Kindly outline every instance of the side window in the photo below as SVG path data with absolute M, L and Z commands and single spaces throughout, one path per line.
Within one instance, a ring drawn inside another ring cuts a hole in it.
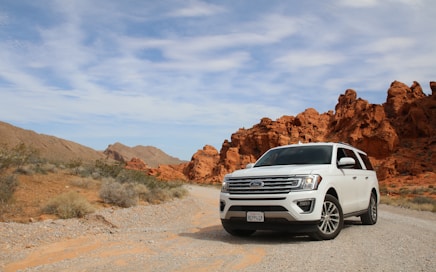
M 364 154 L 359 152 L 360 153 L 358 153 L 364 163 L 367 170 L 374 170 L 374 169 L 367 155 Z
M 356 169 L 362 169 L 362 167 L 357 156 L 352 150 L 344 148 L 338 148 L 337 155 L 337 160 L 339 161 L 341 158 L 346 157 L 351 157 L 355 160 L 355 164 L 353 168 Z

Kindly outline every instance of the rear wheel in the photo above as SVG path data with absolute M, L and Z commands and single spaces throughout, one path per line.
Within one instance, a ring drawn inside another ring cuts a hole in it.
M 367 225 L 372 225 L 376 224 L 378 216 L 378 212 L 377 201 L 376 197 L 374 193 L 371 193 L 370 199 L 367 211 L 363 214 L 360 216 L 362 224 Z
M 342 209 L 339 202 L 336 198 L 331 195 L 326 195 L 323 204 L 321 219 L 314 233 L 311 233 L 311 237 L 317 240 L 327 240 L 334 239 L 340 232 L 343 226 L 343 221 L 344 221 Z

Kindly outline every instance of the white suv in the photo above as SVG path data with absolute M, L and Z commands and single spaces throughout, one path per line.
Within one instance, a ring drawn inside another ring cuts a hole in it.
M 362 224 L 371 225 L 377 223 L 377 209 L 380 197 L 377 176 L 365 152 L 343 143 L 310 143 L 283 146 L 270 149 L 253 164 L 248 164 L 246 169 L 238 170 L 225 176 L 220 196 L 220 215 L 222 224 L 225 230 L 232 235 L 249 236 L 257 230 L 282 230 L 307 233 L 317 240 L 333 239 L 339 234 L 343 226 L 344 218 L 354 216 L 360 216 Z

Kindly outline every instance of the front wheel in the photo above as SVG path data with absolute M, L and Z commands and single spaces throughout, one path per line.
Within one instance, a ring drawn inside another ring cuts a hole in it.
M 374 193 L 371 193 L 370 199 L 367 211 L 363 214 L 360 216 L 362 224 L 365 225 L 372 225 L 376 224 L 378 216 L 378 212 L 377 201 L 376 197 Z
M 340 232 L 343 227 L 343 223 L 344 221 L 342 209 L 338 200 L 334 196 L 330 195 L 326 195 L 323 204 L 321 219 L 314 233 L 311 233 L 311 237 L 317 240 L 327 240 L 334 239 Z

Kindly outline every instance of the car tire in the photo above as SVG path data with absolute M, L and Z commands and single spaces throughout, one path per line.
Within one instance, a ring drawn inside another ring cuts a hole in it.
M 363 214 L 360 216 L 362 224 L 365 225 L 372 225 L 376 224 L 378 216 L 378 208 L 376 196 L 374 193 L 371 193 L 371 194 L 367 211 Z
M 324 200 L 322 210 L 321 219 L 319 223 L 316 228 L 316 231 L 310 234 L 311 237 L 316 240 L 328 240 L 333 239 L 339 234 L 343 227 L 344 222 L 344 218 L 342 209 L 338 200 L 334 196 L 327 194 Z

